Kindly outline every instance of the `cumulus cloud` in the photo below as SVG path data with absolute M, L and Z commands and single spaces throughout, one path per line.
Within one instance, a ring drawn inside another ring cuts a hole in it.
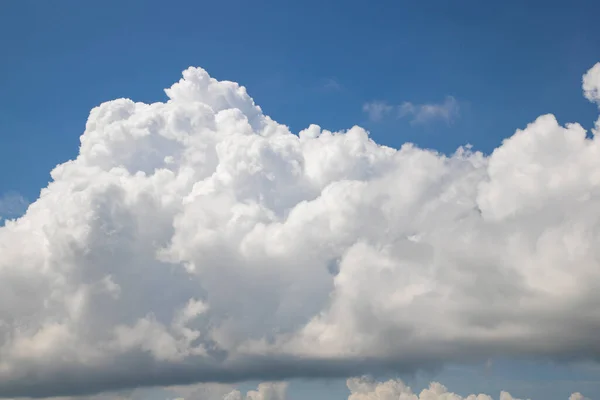
M 286 400 L 287 383 L 283 382 L 279 382 L 275 383 L 263 383 L 259 384 L 257 390 L 248 391 L 244 397 L 239 390 L 235 390 L 224 396 L 222 400 Z
M 390 380 L 386 382 L 377 382 L 371 379 L 364 377 L 359 378 L 352 378 L 347 380 L 347 386 L 351 393 L 347 400 L 493 400 L 493 397 L 486 394 L 472 394 L 465 397 L 459 395 L 451 392 L 443 385 L 433 381 L 429 386 L 418 394 L 414 393 L 410 387 L 406 385 L 400 380 Z M 502 400 L 520 400 L 515 398 L 508 392 L 502 391 L 497 399 Z M 568 400 L 584 400 L 585 398 L 579 393 L 573 393 Z
M 594 102 L 600 106 L 600 63 L 598 63 L 587 72 L 583 77 L 583 88 L 585 97 L 590 101 Z M 598 119 L 595 125 L 594 134 L 598 134 L 600 131 L 600 119 Z
M 544 115 L 503 142 L 490 156 L 462 148 L 448 156 L 406 144 L 398 150 L 376 144 L 360 126 L 334 133 L 313 125 L 296 135 L 264 114 L 239 84 L 214 80 L 201 68 L 191 68 L 167 91 L 168 102 L 147 104 L 121 99 L 105 103 L 91 110 L 77 157 L 54 168 L 51 182 L 23 216 L 0 227 L 0 397 L 76 395 L 141 386 L 187 384 L 200 381 L 281 380 L 289 377 L 344 376 L 387 370 L 412 371 L 451 362 L 484 361 L 493 356 L 570 360 L 599 358 L 600 255 L 597 244 L 600 239 L 600 137 L 588 138 L 580 124 L 560 125 L 552 115 Z M 593 93 L 595 79 L 583 85 L 585 93 Z
M 386 382 L 378 382 L 368 378 L 362 377 L 360 378 L 352 378 L 347 380 L 347 386 L 351 393 L 347 400 L 494 400 L 491 396 L 484 394 L 473 394 L 463 397 L 451 392 L 443 385 L 433 381 L 429 386 L 418 394 L 414 393 L 410 387 L 406 385 L 400 380 L 390 380 Z M 508 392 L 501 392 L 499 400 L 520 400 L 513 397 Z

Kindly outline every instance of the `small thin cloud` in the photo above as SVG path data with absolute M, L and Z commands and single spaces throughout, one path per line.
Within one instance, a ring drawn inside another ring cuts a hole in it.
M 8 219 L 16 218 L 24 214 L 29 204 L 29 203 L 23 196 L 16 192 L 8 192 L 0 195 L 0 221 Z
M 322 93 L 326 93 L 333 94 L 342 92 L 347 89 L 337 79 L 332 77 L 322 78 L 315 82 L 314 86 L 310 89 Z
M 411 102 L 405 102 L 398 106 L 393 106 L 383 101 L 375 101 L 363 104 L 363 111 L 368 114 L 369 119 L 374 122 L 380 122 L 383 118 L 397 110 L 397 118 L 410 118 L 410 123 L 414 125 L 419 124 L 425 124 L 433 121 L 440 120 L 450 124 L 458 117 L 460 109 L 458 101 L 452 96 L 447 96 L 443 102 L 437 103 L 415 104 Z
M 323 84 L 323 88 L 329 91 L 339 91 L 343 89 L 343 86 L 336 80 L 332 78 L 326 78 Z
M 407 117 L 411 118 L 410 123 L 413 124 L 424 124 L 433 121 L 440 120 L 450 124 L 459 114 L 460 107 L 456 99 L 452 96 L 447 96 L 442 103 L 414 104 L 410 102 L 404 102 L 399 108 L 399 117 L 403 118 Z
M 394 107 L 382 101 L 372 101 L 374 102 L 365 103 L 363 106 L 363 112 L 367 113 L 370 120 L 374 122 L 378 122 L 382 120 L 386 115 L 392 111 Z

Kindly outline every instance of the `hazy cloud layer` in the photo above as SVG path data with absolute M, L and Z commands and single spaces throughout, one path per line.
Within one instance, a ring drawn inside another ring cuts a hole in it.
M 14 192 L 8 192 L 0 195 L 0 223 L 3 223 L 2 220 L 10 219 L 18 217 L 22 215 L 26 210 L 29 203 L 23 196 L 18 193 Z
M 240 85 L 212 80 L 203 69 L 191 68 L 167 92 L 167 103 L 144 104 L 121 98 L 92 109 L 77 157 L 53 169 L 53 180 L 21 218 L 0 228 L 0 397 L 75 395 L 139 386 L 187 384 L 200 381 L 281 380 L 291 377 L 346 376 L 384 370 L 409 371 L 448 362 L 484 361 L 496 355 L 560 360 L 599 359 L 600 349 L 597 333 L 600 326 L 600 137 L 589 139 L 580 124 L 559 125 L 553 115 L 544 115 L 508 139 L 488 157 L 462 148 L 449 157 L 407 144 L 398 150 L 375 144 L 361 127 L 334 134 L 314 125 L 296 135 L 264 115 Z M 597 65 L 584 77 L 584 95 L 598 103 L 600 78 Z
M 375 101 L 371 102 L 363 104 L 363 112 L 367 113 L 370 120 L 374 122 L 378 122 L 382 120 L 386 116 L 394 110 L 394 107 L 390 105 L 383 101 Z

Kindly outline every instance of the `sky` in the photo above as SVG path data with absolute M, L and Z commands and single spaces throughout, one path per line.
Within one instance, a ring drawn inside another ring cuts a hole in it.
M 66 1 L 0 1 L 0 325 L 0 398 L 60 396 L 71 399 L 351 399 L 451 399 L 435 382 L 460 395 L 487 393 L 495 399 L 600 399 L 598 263 L 600 172 L 600 141 L 594 134 L 600 100 L 600 39 L 596 27 L 600 5 L 593 1 L 312 1 Z

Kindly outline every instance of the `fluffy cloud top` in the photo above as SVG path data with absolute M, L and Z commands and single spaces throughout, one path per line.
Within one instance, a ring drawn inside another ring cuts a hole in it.
M 600 137 L 588 138 L 580 124 L 559 125 L 553 115 L 544 115 L 508 139 L 489 156 L 462 148 L 450 157 L 407 144 L 398 150 L 376 144 L 360 126 L 334 133 L 313 125 L 296 135 L 264 115 L 242 87 L 232 82 L 218 82 L 200 68 L 191 68 L 167 91 L 167 103 L 143 104 L 120 98 L 91 110 L 78 156 L 52 170 L 52 181 L 22 217 L 0 228 L 0 397 L 69 395 L 148 385 L 175 385 L 201 381 L 274 380 L 302 376 L 346 375 L 381 370 L 412 370 L 448 362 L 480 361 L 496 355 L 562 360 L 599 359 L 600 349 L 597 334 L 600 323 L 600 247 Z M 586 97 L 598 101 L 598 64 L 583 78 Z
M 472 394 L 464 397 L 449 391 L 445 386 L 437 382 L 431 382 L 428 387 L 417 393 L 400 380 L 389 380 L 385 382 L 379 382 L 367 377 L 355 377 L 347 380 L 346 384 L 350 393 L 347 400 L 494 400 L 494 398 L 486 394 Z M 203 392 L 200 396 L 196 393 L 177 400 L 277 400 L 287 400 L 287 385 L 283 383 L 272 383 L 268 382 L 259 384 L 257 390 L 251 390 L 244 397 L 239 390 L 234 390 L 220 397 Z M 513 397 L 510 393 L 502 391 L 497 400 L 521 400 Z M 568 400 L 589 400 L 580 393 L 573 393 Z
M 418 394 L 413 393 L 412 389 L 399 380 L 390 380 L 386 382 L 377 382 L 367 378 L 353 378 L 347 380 L 347 385 L 351 393 L 347 400 L 494 400 L 491 396 L 484 394 L 473 394 L 463 397 L 451 392 L 443 385 L 433 381 L 429 386 Z M 519 400 L 507 392 L 500 392 L 499 400 Z M 588 400 L 579 393 L 573 393 L 568 400 Z

